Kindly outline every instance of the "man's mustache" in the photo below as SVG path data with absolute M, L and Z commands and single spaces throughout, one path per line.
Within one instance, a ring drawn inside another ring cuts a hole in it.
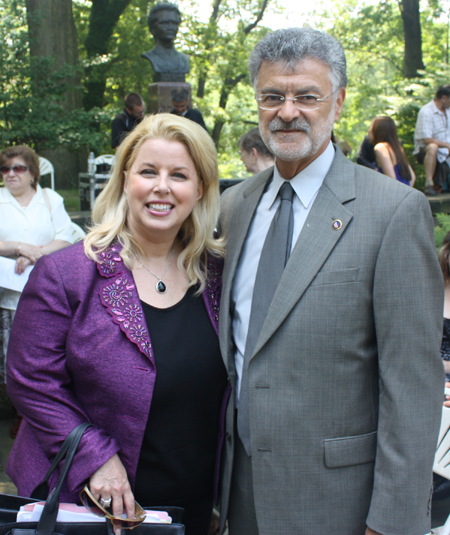
M 311 125 L 306 121 L 302 119 L 298 118 L 291 120 L 293 121 L 287 122 L 283 121 L 280 117 L 273 119 L 269 124 L 269 130 L 272 132 L 276 131 L 291 130 L 295 130 L 302 131 L 308 134 L 311 130 Z

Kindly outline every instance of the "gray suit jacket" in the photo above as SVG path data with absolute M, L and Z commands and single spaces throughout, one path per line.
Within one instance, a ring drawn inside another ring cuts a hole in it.
M 249 365 L 250 413 L 255 504 L 260 535 L 306 534 L 363 535 L 366 525 L 384 534 L 423 535 L 430 530 L 429 507 L 433 460 L 440 423 L 444 376 L 439 350 L 442 333 L 443 285 L 435 251 L 430 207 L 424 195 L 387 177 L 350 162 L 338 150 L 282 276 Z M 233 388 L 236 377 L 231 328 L 230 294 L 241 251 L 256 208 L 272 171 L 267 170 L 226 191 L 222 197 L 221 228 L 229 243 L 224 271 L 220 326 L 221 347 Z M 226 516 L 233 457 L 234 406 L 230 403 L 227 416 L 227 437 L 222 477 L 222 508 Z M 342 227 L 336 231 L 331 223 L 340 219 Z

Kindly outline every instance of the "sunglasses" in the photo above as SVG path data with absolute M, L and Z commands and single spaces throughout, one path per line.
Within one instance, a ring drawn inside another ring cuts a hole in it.
M 23 165 L 15 165 L 12 167 L 4 165 L 0 167 L 0 172 L 3 176 L 7 174 L 12 170 L 14 174 L 21 174 L 28 170 L 28 167 Z
M 122 517 L 117 517 L 113 515 L 94 498 L 87 485 L 80 491 L 80 499 L 85 508 L 97 516 L 107 518 L 112 522 L 113 526 L 122 529 L 134 529 L 143 523 L 146 517 L 146 511 L 135 501 L 135 518 L 133 519 Z

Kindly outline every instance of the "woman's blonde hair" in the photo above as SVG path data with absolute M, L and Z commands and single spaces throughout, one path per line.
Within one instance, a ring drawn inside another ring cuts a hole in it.
M 183 249 L 178 259 L 178 266 L 186 272 L 190 285 L 200 284 L 200 291 L 203 290 L 207 276 L 207 255 L 224 256 L 224 242 L 214 238 L 214 230 L 218 220 L 220 207 L 219 180 L 216 150 L 211 138 L 202 127 L 186 118 L 170 114 L 159 114 L 148 116 L 131 132 L 125 137 L 117 151 L 112 175 L 103 191 L 96 200 L 92 214 L 93 225 L 84 240 L 85 254 L 92 259 L 98 262 L 98 254 L 103 251 L 117 238 L 122 246 L 121 257 L 128 268 L 132 268 L 132 255 L 143 256 L 143 252 L 127 227 L 128 202 L 124 192 L 125 174 L 132 166 L 142 145 L 147 141 L 153 139 L 161 139 L 182 143 L 187 149 L 192 159 L 203 188 L 203 195 L 182 225 L 176 239 Z

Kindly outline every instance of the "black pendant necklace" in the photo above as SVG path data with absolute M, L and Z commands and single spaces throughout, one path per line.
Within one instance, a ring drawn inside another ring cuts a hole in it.
M 169 262 L 167 266 L 161 276 L 161 277 L 158 276 L 154 273 L 140 260 L 139 260 L 144 268 L 156 278 L 158 279 L 158 281 L 155 286 L 157 292 L 161 294 L 162 294 L 166 293 L 167 289 L 167 288 L 166 284 L 162 281 L 162 279 L 170 266 L 174 256 L 174 253 L 175 247 L 173 247 L 172 254 Z

